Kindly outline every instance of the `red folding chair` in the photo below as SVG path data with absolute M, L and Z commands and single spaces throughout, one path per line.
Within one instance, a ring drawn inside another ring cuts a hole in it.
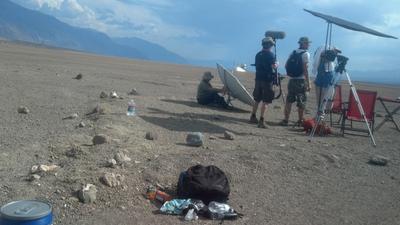
M 342 123 L 341 127 L 342 135 L 344 135 L 346 129 L 361 132 L 368 132 L 368 130 L 362 129 L 353 128 L 353 122 L 365 122 L 363 117 L 360 112 L 356 101 L 352 92 L 350 90 L 349 101 L 346 108 L 345 106 L 342 113 Z M 360 102 L 365 114 L 367 121 L 371 128 L 371 132 L 374 132 L 375 104 L 376 102 L 377 92 L 373 91 L 361 90 L 356 90 L 359 97 Z M 346 126 L 346 120 L 350 122 L 350 127 Z
M 332 101 L 332 106 L 329 112 L 330 114 L 330 122 L 331 128 L 333 125 L 332 114 L 339 114 L 340 117 L 336 123 L 336 124 L 340 124 L 341 119 L 342 117 L 343 105 L 342 98 L 341 85 L 336 85 L 334 95 Z

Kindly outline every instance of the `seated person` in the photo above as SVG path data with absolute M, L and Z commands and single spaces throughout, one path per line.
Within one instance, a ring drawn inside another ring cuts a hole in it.
M 204 105 L 214 105 L 219 106 L 224 108 L 228 108 L 230 106 L 226 103 L 225 98 L 218 94 L 220 93 L 224 94 L 226 90 L 225 89 L 225 88 L 220 89 L 216 88 L 213 88 L 210 82 L 214 77 L 211 73 L 212 72 L 206 71 L 208 72 L 204 72 L 202 79 L 199 85 L 198 84 L 197 96 L 197 100 L 199 104 Z

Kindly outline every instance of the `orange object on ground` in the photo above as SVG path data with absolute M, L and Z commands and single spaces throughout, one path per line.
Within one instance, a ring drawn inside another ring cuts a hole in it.
M 149 200 L 153 200 L 151 201 L 157 200 L 163 203 L 167 201 L 173 200 L 172 199 L 172 197 L 168 194 L 153 187 L 149 187 L 147 191 L 146 196 Z

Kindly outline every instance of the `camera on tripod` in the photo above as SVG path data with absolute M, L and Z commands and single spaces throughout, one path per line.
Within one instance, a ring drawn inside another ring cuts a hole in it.
M 337 55 L 337 65 L 335 69 L 335 72 L 339 73 L 343 73 L 346 69 L 345 67 L 349 58 L 342 55 Z

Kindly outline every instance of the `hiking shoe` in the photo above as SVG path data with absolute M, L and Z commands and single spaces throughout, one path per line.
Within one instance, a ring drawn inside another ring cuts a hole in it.
M 267 128 L 264 122 L 264 119 L 262 118 L 261 117 L 258 123 L 258 128 L 263 128 L 263 129 Z
M 298 120 L 294 125 L 294 127 L 303 127 L 304 120 Z
M 260 123 L 259 122 L 255 115 L 253 113 L 250 118 L 249 123 L 256 124 Z
M 279 125 L 284 126 L 288 126 L 288 120 L 282 120 L 279 124 Z

